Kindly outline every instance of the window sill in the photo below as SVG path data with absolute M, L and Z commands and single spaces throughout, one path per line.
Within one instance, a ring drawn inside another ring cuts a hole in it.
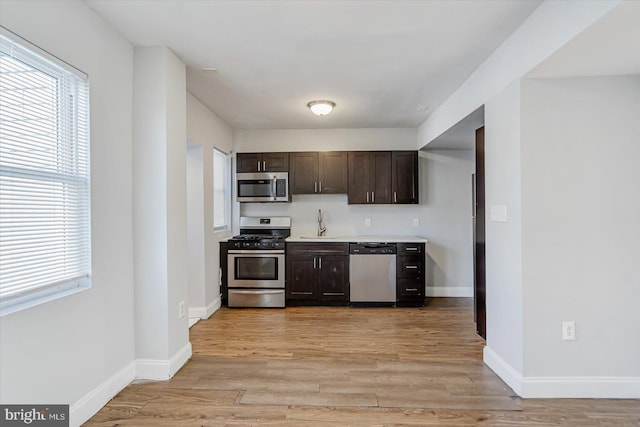
M 91 284 L 89 278 L 76 284 L 72 287 L 60 290 L 51 291 L 43 295 L 35 295 L 21 302 L 0 303 L 0 317 L 2 317 L 15 313 L 52 301 L 82 292 L 91 288 Z

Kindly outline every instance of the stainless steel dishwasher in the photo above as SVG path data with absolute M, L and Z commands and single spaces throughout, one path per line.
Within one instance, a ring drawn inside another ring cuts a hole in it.
M 350 302 L 354 305 L 393 305 L 396 301 L 396 261 L 397 247 L 396 243 L 374 242 L 350 243 Z

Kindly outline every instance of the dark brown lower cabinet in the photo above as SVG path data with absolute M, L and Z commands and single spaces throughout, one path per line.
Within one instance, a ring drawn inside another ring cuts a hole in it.
M 288 243 L 286 259 L 286 291 L 287 305 L 349 305 L 349 254 L 348 243 Z
M 226 241 L 224 242 L 220 242 L 219 247 L 219 265 L 221 272 L 221 304 L 226 307 L 228 299 L 228 289 L 227 285 L 228 281 L 228 267 L 227 263 L 228 257 L 228 252 L 227 254 L 228 246 Z
M 398 243 L 397 247 L 396 268 L 396 294 L 397 306 L 423 306 L 425 301 L 425 243 Z

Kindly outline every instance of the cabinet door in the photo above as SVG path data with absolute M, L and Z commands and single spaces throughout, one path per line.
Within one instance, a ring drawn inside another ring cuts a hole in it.
M 392 203 L 392 193 L 391 189 L 392 185 L 391 166 L 392 157 L 391 152 L 371 152 L 370 157 L 371 166 L 370 169 L 370 191 L 372 192 L 370 202 L 377 204 L 388 204 Z
M 415 151 L 399 151 L 392 154 L 392 180 L 393 202 L 399 204 L 416 204 L 419 202 L 418 191 L 418 153 Z
M 271 152 L 267 153 L 262 153 L 262 171 L 275 172 L 287 172 L 289 169 L 289 153 L 283 152 Z
M 318 190 L 318 152 L 295 152 L 290 154 L 290 170 L 289 175 L 290 181 L 290 194 L 315 194 Z
M 262 153 L 238 153 L 236 158 L 237 160 L 236 171 L 239 173 L 254 172 L 258 172 L 262 167 Z
M 318 193 L 329 194 L 342 194 L 347 193 L 348 180 L 347 165 L 347 152 L 319 152 L 319 158 L 318 179 L 319 183 L 318 188 Z
M 321 300 L 340 300 L 349 301 L 349 256 L 322 256 L 318 258 L 318 298 Z
M 317 299 L 317 280 L 316 257 L 312 255 L 287 255 L 286 260 L 286 299 L 308 300 Z
M 221 277 L 221 284 L 222 304 L 226 306 L 227 305 L 228 297 L 228 247 L 227 242 L 219 242 L 219 265 Z
M 368 203 L 370 195 L 369 184 L 370 169 L 369 152 L 348 152 L 348 204 L 363 204 Z

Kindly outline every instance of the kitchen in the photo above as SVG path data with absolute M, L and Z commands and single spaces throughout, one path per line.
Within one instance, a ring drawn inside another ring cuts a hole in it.
M 135 378 L 169 379 L 192 355 L 183 303 L 188 301 L 194 314 L 206 319 L 220 307 L 218 242 L 239 233 L 239 216 L 290 216 L 293 235 L 315 234 L 318 208 L 322 210 L 329 235 L 415 235 L 427 238 L 426 296 L 470 296 L 472 275 L 470 238 L 472 150 L 436 149 L 439 136 L 483 105 L 487 129 L 488 203 L 503 208 L 503 217 L 488 223 L 488 274 L 490 278 L 488 340 L 481 359 L 524 397 L 637 397 L 638 345 L 632 339 L 638 319 L 632 301 L 637 301 L 637 223 L 626 212 L 637 212 L 637 199 L 632 196 L 637 174 L 628 162 L 639 157 L 631 136 L 636 134 L 637 104 L 623 94 L 635 94 L 637 70 L 629 66 L 621 75 L 597 67 L 622 63 L 603 59 L 616 53 L 622 58 L 635 58 L 633 18 L 639 15 L 632 2 L 543 2 L 524 23 L 505 30 L 506 43 L 494 46 L 452 85 L 460 89 L 432 105 L 406 100 L 414 124 L 389 116 L 385 127 L 346 128 L 345 112 L 354 109 L 365 115 L 378 111 L 380 95 L 395 91 L 398 82 L 387 78 L 388 85 L 361 82 L 377 97 L 357 106 L 328 95 L 337 105 L 326 127 L 305 108 L 308 101 L 323 96 L 293 95 L 298 123 L 273 129 L 269 103 L 260 115 L 235 113 L 238 122 L 224 120 L 195 96 L 206 80 L 219 79 L 208 63 L 189 68 L 161 41 L 137 44 L 124 37 L 124 28 L 113 29 L 119 10 L 95 12 L 110 2 L 38 2 L 1 0 L 0 23 L 91 75 L 91 154 L 93 286 L 90 290 L 2 318 L 2 398 L 14 401 L 63 401 L 72 404 L 72 416 L 84 422 Z M 419 150 L 420 205 L 349 206 L 346 195 L 300 195 L 283 204 L 232 204 L 232 230 L 212 233 L 213 147 L 229 154 L 260 152 Z M 201 230 L 196 254 L 191 257 L 187 235 L 187 167 L 191 154 L 200 159 L 193 172 L 202 177 L 202 214 L 194 227 Z M 576 212 L 593 170 L 598 170 L 598 181 L 588 191 L 607 203 L 591 203 L 588 210 Z M 566 320 L 576 320 L 577 340 L 560 340 L 560 324 Z M 600 107 L 586 96 L 595 92 L 613 114 L 590 120 Z M 193 260 L 204 285 L 189 289 L 189 263 Z M 248 92 L 261 92 L 261 70 L 254 69 Z M 277 74 L 267 76 L 280 84 L 277 93 L 286 94 L 288 81 Z M 595 259 L 585 235 L 596 240 L 601 257 Z M 579 136 L 568 132 L 596 127 L 600 131 Z M 184 134 L 195 146 L 187 155 Z M 525 75 L 542 63 L 533 79 Z M 563 177 L 563 187 L 548 177 Z M 341 63 L 346 59 L 337 55 L 330 63 Z M 222 95 L 218 101 L 236 108 Z M 573 152 L 580 152 L 580 162 L 573 161 Z M 594 77 L 583 79 L 583 67 Z M 607 152 L 597 141 L 607 140 Z M 570 175 L 562 164 L 572 164 Z M 305 63 L 303 53 L 295 61 Z M 161 129 L 151 123 L 167 123 Z

